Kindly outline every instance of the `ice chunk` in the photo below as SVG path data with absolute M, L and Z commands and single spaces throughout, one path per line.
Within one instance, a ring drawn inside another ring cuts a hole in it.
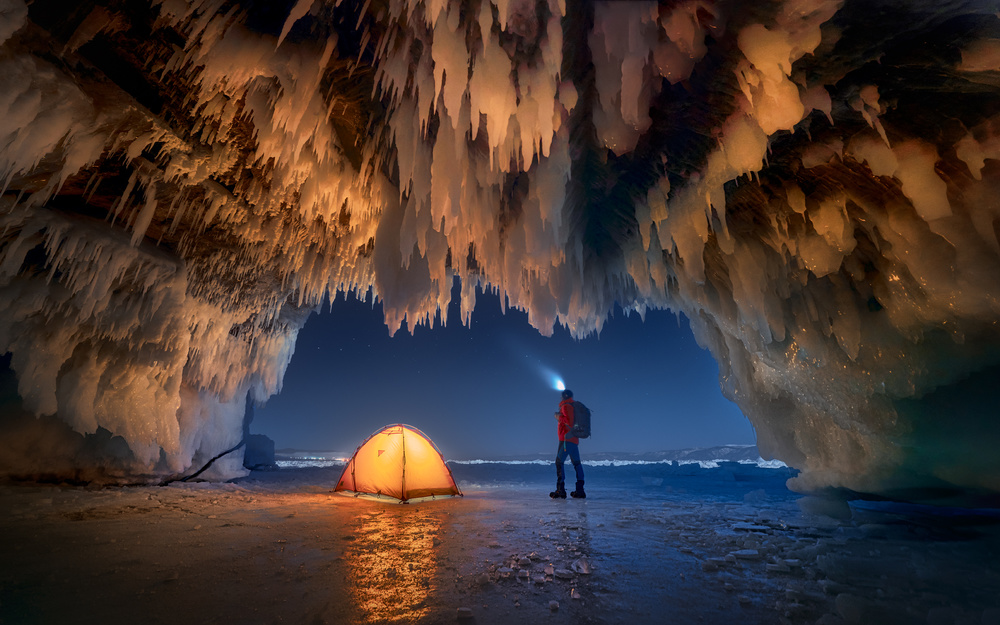
M 625 4 L 599 3 L 595 5 L 595 28 L 590 37 L 590 46 L 597 52 L 593 56 L 599 108 L 595 113 L 594 121 L 599 135 L 607 146 L 619 155 L 632 149 L 641 135 L 652 123 L 648 113 L 650 99 L 654 94 L 647 80 L 649 55 L 657 44 L 656 4 L 651 2 L 634 2 Z
M 975 72 L 1000 70 L 1000 39 L 981 39 L 973 42 L 961 51 L 962 60 L 957 67 L 958 71 Z
M 849 520 L 852 516 L 852 512 L 848 504 L 844 499 L 829 497 L 808 496 L 800 498 L 797 502 L 802 511 L 807 514 L 820 515 L 829 517 L 840 520 Z
M 848 152 L 858 161 L 866 163 L 875 176 L 893 176 L 899 168 L 899 162 L 895 152 L 884 143 L 868 137 L 861 136 L 854 139 L 848 147 Z
M 935 171 L 935 166 L 939 158 L 935 148 L 917 139 L 897 146 L 894 150 L 899 165 L 895 175 L 901 182 L 903 193 L 907 196 L 922 219 L 930 221 L 951 215 L 952 211 L 947 195 L 947 185 Z
M 22 0 L 3 0 L 0 4 L 0 44 L 4 43 L 15 33 L 26 24 L 28 16 L 28 8 L 26 3 Z

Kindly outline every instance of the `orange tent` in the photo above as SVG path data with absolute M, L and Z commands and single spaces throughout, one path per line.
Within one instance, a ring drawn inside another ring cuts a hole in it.
M 430 439 L 418 429 L 404 424 L 387 425 L 367 438 L 358 448 L 345 468 L 334 491 L 351 491 L 357 494 L 368 494 L 393 498 L 403 502 L 413 499 L 426 497 L 462 495 L 441 453 Z

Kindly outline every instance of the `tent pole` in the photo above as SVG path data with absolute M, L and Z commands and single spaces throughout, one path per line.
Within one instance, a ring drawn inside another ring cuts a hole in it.
M 405 434 L 406 428 L 401 426 L 402 457 L 401 486 L 402 501 L 405 503 L 407 499 L 405 487 L 406 481 L 406 461 Z

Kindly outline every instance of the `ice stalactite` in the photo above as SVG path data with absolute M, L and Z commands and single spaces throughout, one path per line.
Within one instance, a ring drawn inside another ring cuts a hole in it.
M 351 231 L 351 198 L 360 194 L 357 174 L 341 175 L 346 166 L 329 134 L 313 148 L 312 134 L 327 111 L 315 88 L 333 48 L 329 44 L 301 55 L 261 50 L 262 71 L 250 68 L 229 93 L 223 88 L 226 57 L 253 40 L 237 28 L 196 52 L 173 49 L 154 59 L 159 74 L 205 90 L 188 103 L 196 114 L 182 132 L 173 132 L 178 123 L 150 112 L 127 91 L 92 70 L 74 78 L 72 67 L 86 64 L 71 45 L 64 47 L 62 64 L 24 51 L 24 39 L 47 36 L 29 21 L 8 44 L 4 116 L 0 126 L 0 171 L 9 190 L 4 202 L 1 290 L 4 294 L 2 350 L 9 353 L 25 408 L 41 416 L 54 414 L 82 435 L 104 429 L 128 442 L 129 457 L 108 470 L 119 477 L 180 473 L 239 441 L 246 397 L 259 402 L 278 391 L 300 326 L 325 293 L 369 284 L 364 269 L 338 254 L 339 246 L 366 247 L 374 220 L 357 215 L 356 243 L 313 236 L 330 222 L 343 232 Z M 270 155 L 248 151 L 245 134 L 250 120 L 258 120 L 254 141 L 268 149 L 287 145 L 279 168 Z M 59 197 L 104 209 L 104 221 L 59 206 Z M 217 477 L 240 473 L 242 464 L 237 456 L 220 461 L 211 469 Z M 277 57 L 313 65 L 311 72 L 269 60 Z M 287 72 L 260 77 L 269 61 Z M 292 201 L 302 209 L 293 216 L 281 214 Z M 75 31 L 74 38 L 95 13 L 108 13 L 97 6 Z M 202 63 L 192 77 L 192 58 Z M 314 184 L 317 170 L 325 184 Z
M 27 406 L 39 414 L 53 413 L 80 433 L 101 427 L 127 440 L 140 473 L 178 471 L 233 442 L 246 393 L 260 401 L 278 389 L 301 322 L 328 294 L 372 292 L 383 302 L 389 332 L 431 321 L 448 309 L 456 275 L 463 285 L 460 322 L 469 323 L 477 287 L 497 289 L 544 334 L 560 323 L 579 337 L 598 330 L 616 304 L 632 312 L 666 307 L 689 316 L 696 336 L 719 360 L 722 388 L 754 422 L 761 451 L 803 470 L 793 485 L 806 491 L 830 487 L 901 496 L 923 493 L 996 494 L 1000 467 L 984 441 L 998 441 L 984 384 L 1000 368 L 1000 256 L 998 186 L 1000 151 L 1000 17 L 977 3 L 864 3 L 857 0 L 779 0 L 745 6 L 704 0 L 676 2 L 438 1 L 236 3 L 213 0 L 165 0 L 147 5 L 89 4 L 67 14 L 57 0 L 1 6 L 0 175 L 5 183 L 0 288 L 12 295 L 0 325 Z M 954 403 L 950 428 L 935 414 Z
M 245 323 L 247 311 L 226 311 L 189 295 L 187 274 L 182 264 L 148 244 L 134 246 L 124 234 L 107 231 L 102 223 L 38 209 L 26 223 L 3 219 L 3 229 L 19 233 L 5 248 L 1 291 L 5 305 L 0 341 L 12 355 L 12 366 L 19 376 L 18 390 L 26 408 L 39 415 L 56 414 L 78 432 L 91 435 L 101 427 L 127 440 L 132 457 L 126 476 L 178 472 L 239 441 L 246 394 L 260 401 L 278 391 L 301 318 L 278 319 L 273 323 L 282 329 L 254 338 L 231 331 Z M 215 469 L 220 476 L 239 471 L 240 461 L 230 459 Z

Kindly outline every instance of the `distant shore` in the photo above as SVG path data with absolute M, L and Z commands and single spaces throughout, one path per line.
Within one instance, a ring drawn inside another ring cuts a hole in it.
M 721 445 L 718 446 L 649 452 L 623 452 L 603 451 L 595 452 L 587 451 L 583 456 L 583 461 L 606 461 L 617 460 L 641 462 L 690 461 L 757 461 L 761 458 L 756 445 Z M 321 459 L 347 461 L 355 450 L 306 450 L 291 448 L 283 448 L 275 451 L 275 459 L 282 460 Z M 549 452 L 538 452 L 529 454 L 495 455 L 484 457 L 462 455 L 452 456 L 446 454 L 446 460 L 459 462 L 480 461 L 492 462 L 543 461 L 551 461 L 553 453 Z

